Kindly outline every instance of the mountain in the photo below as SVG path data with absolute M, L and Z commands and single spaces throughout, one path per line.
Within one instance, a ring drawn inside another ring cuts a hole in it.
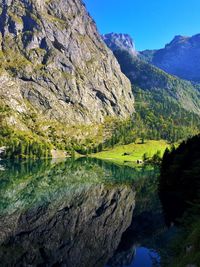
M 119 65 L 111 52 L 105 45 L 98 33 L 94 22 L 87 12 L 81 0 L 54 0 L 50 1 L 30 0 L 0 0 L 0 37 L 1 41 L 0 52 L 0 98 L 1 104 L 10 109 L 8 123 L 21 129 L 25 129 L 29 126 L 24 118 L 42 117 L 45 122 L 49 120 L 66 124 L 87 124 L 103 122 L 106 116 L 126 118 L 134 112 L 134 100 L 129 80 L 121 73 Z
M 138 52 L 136 50 L 134 42 L 131 37 L 130 35 L 126 34 L 118 33 L 120 34 L 114 33 L 108 33 L 110 34 L 106 34 L 102 35 L 102 38 L 107 45 L 112 51 L 119 50 L 124 50 L 128 51 L 131 55 L 136 56 L 137 56 Z
M 120 65 L 123 72 L 130 80 L 132 84 L 132 88 L 136 99 L 136 112 L 138 112 L 142 118 L 146 128 L 147 124 L 151 131 L 149 132 L 156 131 L 153 137 L 161 134 L 161 138 L 170 139 L 173 134 L 169 132 L 178 130 L 178 136 L 181 137 L 185 126 L 187 130 L 184 131 L 188 133 L 188 127 L 192 130 L 191 125 L 195 126 L 200 124 L 200 87 L 191 83 L 191 82 L 182 80 L 159 69 L 141 58 L 141 55 L 135 56 L 126 49 L 120 48 L 119 50 L 118 47 L 113 45 L 108 45 L 112 42 L 106 40 L 106 44 L 112 49 Z M 153 53 L 149 55 L 149 60 Z M 129 40 L 132 37 L 128 37 Z
M 172 74 L 184 79 L 196 82 L 200 82 L 200 33 L 191 37 L 182 36 L 180 35 L 176 36 L 173 40 L 162 49 L 158 50 L 147 50 L 140 53 L 143 58 L 149 62 L 165 71 L 170 74 Z
M 199 96 L 200 98 L 200 93 L 199 89 L 194 87 L 191 83 L 177 78 L 168 74 L 160 69 L 137 58 L 134 58 L 129 54 L 125 51 L 118 50 L 114 52 L 121 66 L 122 70 L 127 76 L 131 80 L 132 84 L 137 86 L 143 90 L 147 93 L 149 92 L 153 95 L 154 94 L 160 94 L 161 100 L 164 100 L 162 96 L 172 100 L 173 102 L 178 104 L 184 109 L 195 113 L 200 115 L 200 103 Z

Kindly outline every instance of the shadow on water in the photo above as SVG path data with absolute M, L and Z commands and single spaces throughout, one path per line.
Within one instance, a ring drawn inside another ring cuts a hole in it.
M 1 162 L 0 177 L 0 258 L 1 266 L 54 266 L 85 267 L 122 266 L 143 267 L 160 266 L 159 250 L 164 246 L 166 229 L 162 213 L 162 209 L 156 192 L 158 171 L 149 167 L 132 169 L 128 167 L 122 167 L 98 160 L 83 158 L 75 161 L 69 160 L 64 162 L 38 161 L 10 162 Z

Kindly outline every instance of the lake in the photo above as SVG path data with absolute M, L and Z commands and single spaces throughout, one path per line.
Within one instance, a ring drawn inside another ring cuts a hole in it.
M 161 204 L 157 192 L 157 177 L 159 173 L 156 168 L 148 167 L 132 168 L 120 166 L 98 160 L 82 158 L 75 161 L 69 159 L 64 162 L 55 162 L 48 160 L 43 161 L 1 162 L 0 175 L 0 258 L 1 266 L 50 266 L 83 267 L 161 267 L 162 255 L 173 231 L 166 226 Z

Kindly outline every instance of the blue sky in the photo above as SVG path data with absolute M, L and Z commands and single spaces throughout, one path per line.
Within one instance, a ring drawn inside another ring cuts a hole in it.
M 172 40 L 175 35 L 180 35 L 189 36 L 200 33 L 200 0 L 84 0 L 88 10 L 96 22 L 99 30 L 102 34 L 111 32 L 124 33 L 129 33 L 135 41 L 137 50 L 152 49 L 157 49 L 163 47 Z

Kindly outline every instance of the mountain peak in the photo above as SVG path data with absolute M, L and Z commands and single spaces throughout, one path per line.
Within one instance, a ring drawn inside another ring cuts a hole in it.
M 179 44 L 187 42 L 190 38 L 191 37 L 179 35 L 176 35 L 170 43 L 165 46 L 167 47 L 176 45 L 180 45 Z
M 136 56 L 137 54 L 137 53 L 134 42 L 132 38 L 129 34 L 117 33 L 112 33 L 114 32 L 102 35 L 102 37 L 104 41 L 107 45 L 112 51 L 121 50 L 125 50 L 132 54 L 132 55 Z
M 171 74 L 179 77 L 179 78 L 195 82 L 200 82 L 200 34 L 197 34 L 190 37 L 186 36 L 178 35 L 175 36 L 172 41 L 167 44 L 163 49 L 147 51 L 143 51 L 141 54 L 146 61 Z

